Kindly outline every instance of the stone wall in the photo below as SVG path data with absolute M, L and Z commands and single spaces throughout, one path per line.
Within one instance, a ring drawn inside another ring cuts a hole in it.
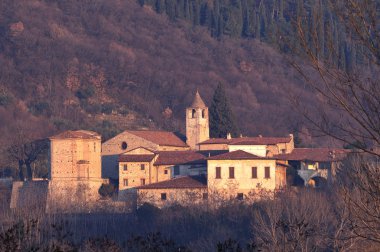
M 137 190 L 137 206 L 140 206 L 145 203 L 149 203 L 161 208 L 161 207 L 168 206 L 175 204 L 186 205 L 190 205 L 203 203 L 206 199 L 203 198 L 205 193 L 207 193 L 207 188 L 198 188 L 196 189 L 141 189 Z M 163 200 L 161 194 L 166 194 L 166 200 Z
M 100 139 L 96 140 L 92 139 L 51 139 L 49 157 L 50 155 L 50 179 L 75 178 L 101 178 L 101 143 Z
M 48 187 L 49 181 L 45 180 L 41 180 L 37 181 L 19 181 L 13 182 L 12 188 L 12 192 L 10 206 L 11 209 L 27 209 L 28 211 L 39 210 L 45 211 L 43 210 L 46 205 L 47 198 L 48 192 Z
M 208 108 L 194 108 L 196 112 L 195 113 L 193 118 L 193 108 L 188 108 L 186 111 L 186 131 L 187 143 L 190 147 L 190 148 L 194 150 L 198 150 L 199 148 L 198 143 L 205 141 L 209 139 L 209 121 Z
M 118 156 L 123 153 L 130 151 L 137 148 L 142 147 L 155 151 L 160 149 L 158 145 L 139 137 L 134 135 L 127 132 L 124 132 L 120 134 L 102 144 L 102 178 L 109 178 L 117 180 L 119 179 L 119 171 Z M 126 146 L 123 146 L 123 142 L 125 142 Z
M 276 189 L 276 160 L 208 160 L 208 166 L 207 170 L 208 180 L 208 187 L 214 191 L 225 191 L 230 193 L 234 198 L 239 193 L 248 193 L 254 190 L 263 189 L 272 191 Z M 234 167 L 235 178 L 230 180 L 229 176 L 229 167 Z M 216 178 L 216 167 L 221 167 L 221 179 Z M 252 178 L 252 167 L 257 167 L 257 178 Z M 270 178 L 265 178 L 265 167 L 270 167 Z

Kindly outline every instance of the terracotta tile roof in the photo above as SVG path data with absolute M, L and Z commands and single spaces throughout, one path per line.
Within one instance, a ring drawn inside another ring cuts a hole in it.
M 158 157 L 154 165 L 170 165 L 189 164 L 201 164 L 206 163 L 205 156 L 200 153 L 193 151 L 163 151 L 158 153 Z
M 205 141 L 199 144 L 219 144 L 240 145 L 274 145 L 280 143 L 288 143 L 293 139 L 289 136 L 290 137 L 245 137 L 228 139 L 222 138 L 213 138 Z
M 274 158 L 260 157 L 247 152 L 241 150 L 237 150 L 237 151 L 230 152 L 212 157 L 206 159 L 209 160 L 276 160 L 276 158 Z
M 319 148 L 296 148 L 289 154 L 282 154 L 274 156 L 278 159 L 284 160 L 299 161 L 304 161 L 325 162 L 338 161 L 343 159 L 347 153 L 347 151 L 341 149 Z
M 206 106 L 199 93 L 197 89 L 197 91 L 195 97 L 191 106 L 191 108 L 206 108 Z
M 142 186 L 136 187 L 136 189 L 188 189 L 207 188 L 207 180 L 206 176 L 186 176 L 184 177 L 175 178 L 170 180 L 169 180 L 151 184 L 146 185 Z
M 291 141 L 291 137 L 244 137 L 242 138 L 233 138 L 230 144 L 231 145 L 274 145 L 280 143 L 288 143 Z
M 72 131 L 68 130 L 70 131 L 65 131 L 54 136 L 50 137 L 50 139 L 97 139 L 95 140 L 101 139 L 101 137 L 98 133 L 91 131 L 82 130 Z
M 130 155 L 122 154 L 120 155 L 119 156 L 119 162 L 151 162 L 155 156 L 156 155 L 142 154 L 132 154 Z
M 149 141 L 157 144 L 161 146 L 165 146 L 184 147 L 188 147 L 188 145 L 182 140 L 180 135 L 176 133 L 172 132 L 160 131 L 126 131 L 129 133 L 137 136 Z
M 203 144 L 229 144 L 231 141 L 231 139 L 221 138 L 212 138 L 203 142 L 199 143 L 200 145 Z

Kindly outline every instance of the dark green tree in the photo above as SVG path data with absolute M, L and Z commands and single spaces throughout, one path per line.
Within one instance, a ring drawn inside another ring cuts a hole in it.
M 220 82 L 215 91 L 210 109 L 210 133 L 211 137 L 226 137 L 229 132 L 234 136 L 236 136 L 238 131 L 236 125 L 234 121 L 234 117 L 227 98 L 224 87 Z

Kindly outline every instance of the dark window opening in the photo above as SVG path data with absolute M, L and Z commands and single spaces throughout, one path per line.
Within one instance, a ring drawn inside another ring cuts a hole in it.
M 265 167 L 265 178 L 268 179 L 270 178 L 270 167 Z
M 126 171 L 128 170 L 128 165 L 126 164 L 123 165 L 123 170 Z
M 286 149 L 281 149 L 281 153 L 284 154 L 286 154 Z
M 128 146 L 126 142 L 122 142 L 121 147 L 124 151 L 125 150 L 129 147 Z
M 203 200 L 207 200 L 208 198 L 208 193 L 203 193 L 202 198 Z
M 141 170 L 145 170 L 145 164 L 141 164 Z
M 229 167 L 229 177 L 230 179 L 234 179 L 235 178 L 234 174 L 235 176 L 234 171 L 234 167 Z
M 205 118 L 206 117 L 206 113 L 205 110 L 202 110 L 202 118 Z
M 252 178 L 255 178 L 256 180 L 257 176 L 257 167 L 252 167 Z
M 237 196 L 238 201 L 239 200 L 243 200 L 244 198 L 244 194 L 242 193 L 238 193 Z
M 167 194 L 165 193 L 161 193 L 161 200 L 166 200 L 167 198 Z
M 179 175 L 180 175 L 180 167 L 178 166 L 174 166 L 174 176 Z
M 164 174 L 168 174 L 168 170 L 166 168 L 164 171 Z
M 142 186 L 145 185 L 145 179 L 141 179 L 141 184 Z
M 216 167 L 216 179 L 221 179 L 221 167 Z
M 192 109 L 192 118 L 195 118 L 196 114 L 196 110 L 194 109 Z

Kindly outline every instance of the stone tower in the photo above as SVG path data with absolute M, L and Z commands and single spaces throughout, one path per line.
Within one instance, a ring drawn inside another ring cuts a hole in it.
M 186 109 L 186 131 L 187 143 L 191 149 L 195 150 L 199 149 L 198 143 L 205 141 L 209 139 L 209 112 L 207 107 L 200 96 L 199 92 L 197 91 L 193 102 L 191 106 Z

